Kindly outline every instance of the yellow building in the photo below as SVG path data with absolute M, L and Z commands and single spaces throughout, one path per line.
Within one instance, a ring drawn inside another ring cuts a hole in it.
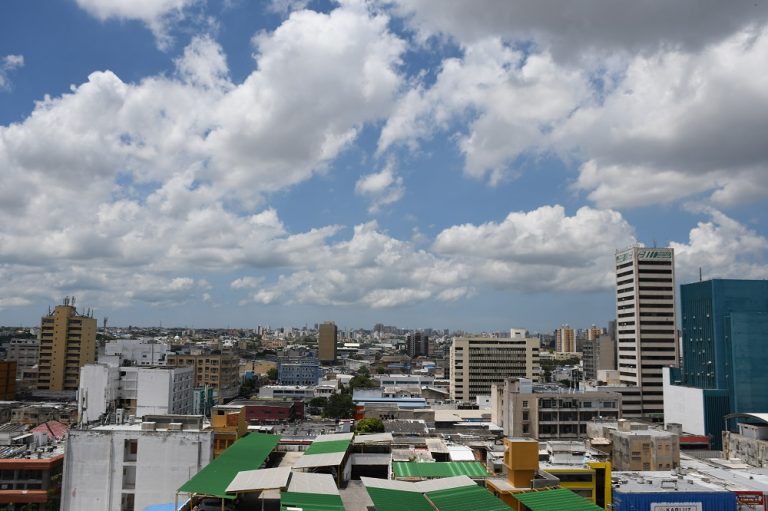
M 40 349 L 37 389 L 49 391 L 78 391 L 80 368 L 84 365 L 96 361 L 96 342 L 97 320 L 90 316 L 79 314 L 74 305 L 74 298 L 65 297 L 63 305 L 57 305 L 53 312 L 41 318 Z
M 214 434 L 214 457 L 218 457 L 219 455 L 247 432 L 246 411 L 245 406 L 239 405 L 220 405 L 212 408 L 211 415 L 211 424 Z
M 331 364 L 335 363 L 337 356 L 337 327 L 334 322 L 325 322 L 319 326 L 318 349 L 318 357 L 321 363 L 326 364 Z
M 567 325 L 564 325 L 555 331 L 556 337 L 556 351 L 562 353 L 571 353 L 576 352 L 575 337 L 575 330 Z
M 612 502 L 611 473 L 611 462 L 600 462 L 588 461 L 582 466 L 565 466 L 543 467 L 543 471 L 558 478 L 560 482 L 560 487 L 569 489 L 591 501 L 601 507 L 607 509 Z

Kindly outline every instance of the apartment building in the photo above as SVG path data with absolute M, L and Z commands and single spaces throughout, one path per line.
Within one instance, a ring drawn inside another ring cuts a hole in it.
M 37 339 L 21 339 L 15 338 L 6 344 L 6 361 L 16 361 L 16 375 L 17 379 L 21 379 L 25 373 L 37 365 L 39 358 L 40 344 Z
M 611 443 L 610 449 L 612 465 L 615 470 L 626 471 L 668 471 L 680 466 L 680 448 L 679 435 L 675 432 L 652 428 L 647 424 L 633 422 L 626 420 L 617 421 L 596 421 L 588 425 L 588 434 L 590 438 L 608 439 Z
M 322 364 L 334 364 L 337 358 L 337 344 L 338 330 L 336 324 L 328 320 L 319 326 L 318 343 L 318 358 Z
M 173 354 L 167 356 L 167 365 L 171 367 L 192 367 L 194 372 L 194 387 L 199 388 L 208 386 L 214 389 L 217 394 L 219 400 L 231 398 L 236 396 L 240 385 L 239 358 L 233 354 L 223 353 L 199 354 Z
M 538 382 L 540 372 L 539 357 L 539 340 L 534 338 L 489 338 L 479 337 L 473 338 L 463 337 L 454 339 L 450 349 L 450 395 L 452 400 L 465 401 L 473 400 L 477 395 L 490 395 L 492 384 L 501 384 L 505 378 L 514 377 L 527 378 Z

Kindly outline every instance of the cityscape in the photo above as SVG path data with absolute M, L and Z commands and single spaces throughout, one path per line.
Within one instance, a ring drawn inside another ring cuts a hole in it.
M 439 0 L 143 0 L 139 3 L 108 0 L 6 0 L 0 11 L 0 511 L 768 511 L 768 43 L 767 2 L 447 2 Z

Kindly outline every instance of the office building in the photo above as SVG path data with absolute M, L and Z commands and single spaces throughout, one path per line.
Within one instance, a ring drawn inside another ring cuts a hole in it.
M 36 339 L 23 339 L 15 338 L 6 344 L 6 361 L 16 361 L 16 375 L 17 379 L 22 379 L 25 373 L 37 366 L 38 362 L 40 347 L 40 342 Z
M 538 382 L 540 372 L 539 357 L 539 340 L 535 338 L 476 338 L 460 337 L 453 340 L 450 349 L 450 395 L 452 400 L 465 401 L 473 400 L 479 395 L 489 395 L 493 384 L 502 383 L 505 378 L 512 377 L 527 378 Z
M 106 510 L 137 511 L 174 501 L 178 489 L 212 460 L 213 434 L 212 430 L 204 430 L 202 416 L 149 416 L 143 423 L 101 426 L 87 430 L 71 430 L 66 442 L 66 458 L 61 496 L 62 501 L 61 510 Z
M 338 334 L 337 327 L 334 322 L 328 321 L 319 326 L 318 347 L 318 358 L 322 364 L 335 364 L 337 357 L 337 338 Z
M 601 334 L 594 339 L 586 339 L 582 347 L 582 358 L 584 370 L 584 378 L 588 380 L 595 380 L 597 377 L 597 372 L 601 370 L 612 370 L 616 369 L 615 351 L 615 343 L 609 334 Z
M 305 359 L 303 360 L 280 361 L 278 364 L 278 381 L 279 385 L 288 385 L 315 386 L 322 377 L 322 371 L 319 361 L 315 359 Z
M 497 385 L 493 385 L 491 391 L 491 422 L 502 428 L 505 436 L 531 438 L 535 438 L 541 441 L 560 439 L 564 440 L 586 438 L 588 423 L 597 417 L 616 421 L 621 415 L 621 396 L 615 392 L 593 391 L 576 391 L 572 389 L 562 389 L 555 385 L 537 385 L 527 379 L 509 378 Z
M 429 337 L 425 334 L 421 332 L 412 332 L 406 335 L 406 348 L 408 355 L 412 358 L 420 356 L 429 356 Z
M 564 325 L 557 329 L 556 330 L 555 335 L 556 351 L 562 353 L 571 353 L 576 352 L 575 333 L 574 329 L 569 327 L 568 325 Z
M 238 393 L 241 382 L 239 368 L 239 357 L 233 354 L 218 352 L 214 353 L 180 354 L 169 354 L 166 358 L 168 367 L 192 367 L 194 372 L 194 388 L 200 388 L 208 387 L 213 388 L 218 401 L 235 397 Z
M 675 314 L 675 288 L 674 255 L 672 248 L 654 248 L 632 247 L 615 254 L 617 288 L 617 325 L 618 367 L 621 383 L 639 388 L 641 396 L 639 416 L 651 419 L 662 419 L 664 411 L 662 371 L 664 367 L 677 366 L 679 358 Z
M 97 322 L 95 318 L 77 313 L 75 306 L 75 298 L 66 297 L 63 304 L 55 307 L 54 311 L 41 319 L 39 366 L 37 390 L 74 394 L 78 388 L 80 369 L 83 365 L 96 361 L 96 340 Z
M 592 325 L 587 331 L 587 340 L 593 341 L 598 339 L 600 335 L 603 335 L 603 329 L 600 327 L 595 326 L 597 325 Z
M 670 370 L 664 389 L 666 422 L 682 423 L 684 432 L 711 437 L 715 448 L 720 447 L 725 415 L 732 413 L 751 413 L 768 411 L 768 370 L 768 343 L 765 336 L 768 331 L 768 280 L 743 280 L 715 279 L 681 286 L 681 305 L 683 344 L 683 367 L 677 370 Z

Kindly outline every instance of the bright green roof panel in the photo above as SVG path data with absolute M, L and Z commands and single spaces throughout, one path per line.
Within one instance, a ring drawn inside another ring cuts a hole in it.
M 489 474 L 483 463 L 478 461 L 461 461 L 457 462 L 393 462 L 393 470 L 397 478 L 417 477 L 430 478 L 437 478 L 461 475 L 466 475 L 473 478 L 487 477 Z
M 229 499 L 236 497 L 226 493 L 226 488 L 240 471 L 259 469 L 264 461 L 279 443 L 280 436 L 267 434 L 251 433 L 237 441 L 218 456 L 182 486 L 178 491 L 182 493 L 205 495 Z
M 281 494 L 281 510 L 284 510 L 288 507 L 300 508 L 304 511 L 345 511 L 340 495 L 308 493 L 285 492 Z
M 510 507 L 492 494 L 486 489 L 477 485 L 473 485 L 435 491 L 426 493 L 425 496 L 433 503 L 435 507 L 441 511 L 461 511 L 472 510 L 495 511 L 511 511 Z M 571 511 L 570 508 L 552 508 L 548 511 L 553 511 L 557 509 L 567 509 Z
M 351 440 L 332 440 L 334 441 L 316 442 L 313 443 L 305 450 L 304 455 L 323 454 L 341 452 L 345 452 L 350 444 Z
M 434 508 L 427 502 L 422 493 L 418 492 L 411 492 L 388 489 L 369 487 L 365 487 L 375 507 L 376 511 L 434 511 Z
M 526 493 L 515 494 L 515 498 L 520 502 L 533 511 L 548 511 L 556 509 L 566 509 L 570 511 L 603 511 L 600 507 L 588 500 L 565 488 L 559 488 L 550 490 Z

